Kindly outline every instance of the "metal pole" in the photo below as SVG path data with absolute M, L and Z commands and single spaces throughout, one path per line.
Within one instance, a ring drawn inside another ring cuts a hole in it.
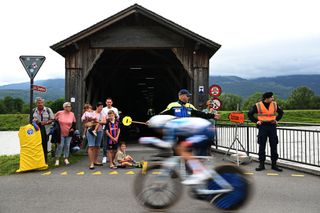
M 30 102 L 29 117 L 29 122 L 31 123 L 33 119 L 32 111 L 33 107 L 33 82 L 34 84 L 33 78 L 30 78 Z

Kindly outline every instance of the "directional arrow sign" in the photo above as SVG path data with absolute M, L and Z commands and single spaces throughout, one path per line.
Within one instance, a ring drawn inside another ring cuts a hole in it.
M 33 85 L 32 89 L 35 91 L 42 92 L 46 92 L 47 91 L 46 87 L 37 85 Z
M 20 56 L 19 58 L 28 74 L 30 78 L 30 79 L 34 79 L 34 78 L 45 60 L 46 59 L 45 56 Z

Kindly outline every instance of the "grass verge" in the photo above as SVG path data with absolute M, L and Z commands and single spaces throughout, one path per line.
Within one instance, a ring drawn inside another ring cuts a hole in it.
M 19 167 L 20 155 L 2 155 L 4 156 L 0 156 L 0 176 L 8 175 L 16 173 L 16 170 L 20 168 Z M 85 152 L 84 150 L 80 150 L 79 152 L 70 155 L 69 160 L 71 165 L 76 163 L 80 161 L 84 156 Z M 55 168 L 54 164 L 55 162 L 55 158 L 52 158 L 49 152 L 48 157 L 48 164 L 49 168 L 47 169 L 51 169 Z M 61 162 L 59 167 L 61 167 L 65 166 L 64 163 Z M 40 171 L 38 172 L 44 172 L 42 171 L 44 170 Z

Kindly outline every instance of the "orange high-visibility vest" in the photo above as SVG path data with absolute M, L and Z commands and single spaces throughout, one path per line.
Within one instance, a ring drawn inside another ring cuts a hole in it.
M 269 122 L 275 120 L 276 120 L 277 105 L 276 102 L 272 101 L 269 106 L 269 109 L 266 108 L 262 101 L 261 101 L 257 103 L 256 102 L 257 111 L 258 111 L 257 115 L 257 119 L 260 121 Z

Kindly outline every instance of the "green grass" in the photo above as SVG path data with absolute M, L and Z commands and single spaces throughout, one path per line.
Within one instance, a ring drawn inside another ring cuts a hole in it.
M 8 175 L 16 173 L 16 170 L 19 169 L 19 161 L 20 155 L 2 155 L 4 156 L 0 156 L 0 176 Z M 82 150 L 78 152 L 70 155 L 69 160 L 71 165 L 76 163 L 82 159 L 84 155 L 84 151 Z M 54 163 L 55 163 L 55 159 L 53 157 L 52 159 L 49 152 L 48 157 L 48 164 L 49 168 L 47 169 L 53 169 L 55 168 Z M 58 167 L 63 167 L 65 166 L 61 159 L 63 158 L 60 158 L 60 166 Z M 40 171 L 38 172 L 44 172 L 42 171 L 44 170 Z
M 24 126 L 24 125 L 28 124 L 29 120 L 29 115 L 25 114 L 0 114 L 0 131 L 15 131 L 19 130 L 20 126 Z

